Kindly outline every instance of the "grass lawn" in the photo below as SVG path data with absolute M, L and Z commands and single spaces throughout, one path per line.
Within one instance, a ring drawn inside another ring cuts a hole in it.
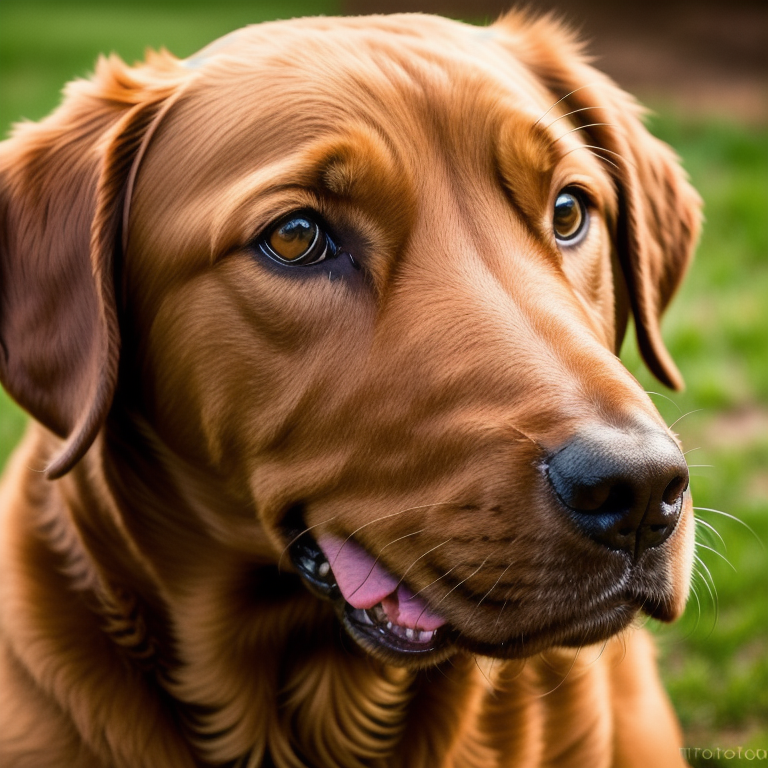
M 694 498 L 701 521 L 695 593 L 685 616 L 677 625 L 653 627 L 661 652 L 664 677 L 684 726 L 688 746 L 721 750 L 721 758 L 691 760 L 697 765 L 730 766 L 765 762 L 723 756 L 726 749 L 768 749 L 768 457 L 768 130 L 708 119 L 673 114 L 652 119 L 653 131 L 676 147 L 706 203 L 707 221 L 697 259 L 689 278 L 664 322 L 665 338 L 689 386 L 681 395 L 666 392 L 643 370 L 632 342 L 625 344 L 624 361 L 653 396 L 657 406 L 682 437 L 692 469 Z M 88 74 L 98 53 L 115 51 L 130 62 L 141 57 L 145 46 L 165 47 L 184 57 L 230 29 L 267 18 L 334 12 L 337 6 L 326 0 L 294 0 L 252 3 L 159 0 L 128 3 L 89 1 L 58 3 L 53 0 L 3 0 L 0 6 L 0 128 L 4 133 L 14 119 L 39 119 L 56 105 L 61 86 L 72 77 Z M 24 417 L 5 395 L 0 392 L 0 466 L 23 430 Z
M 701 523 L 697 529 L 699 544 L 695 594 L 682 621 L 673 626 L 656 628 L 667 686 L 682 720 L 689 746 L 725 750 L 738 747 L 768 749 L 768 416 L 768 168 L 768 131 L 708 120 L 658 118 L 651 121 L 655 133 L 675 146 L 705 201 L 706 222 L 697 258 L 686 282 L 663 324 L 668 345 L 688 383 L 685 393 L 654 398 L 658 407 L 682 438 L 691 469 L 694 500 Z M 642 368 L 632 344 L 626 344 L 623 359 L 648 390 L 663 391 Z M 745 759 L 723 757 L 693 762 L 697 765 L 728 766 L 750 763 Z M 717 529 L 719 536 L 706 528 L 707 523 Z

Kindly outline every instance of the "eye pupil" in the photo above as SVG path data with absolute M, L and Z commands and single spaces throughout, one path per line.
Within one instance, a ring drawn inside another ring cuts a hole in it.
M 319 234 L 318 225 L 304 217 L 294 217 L 274 229 L 269 237 L 269 245 L 279 257 L 287 261 L 294 261 L 303 257 L 312 247 Z
M 585 229 L 587 219 L 586 210 L 581 198 L 572 192 L 562 191 L 556 199 L 554 206 L 553 227 L 556 238 L 560 241 L 574 241 Z

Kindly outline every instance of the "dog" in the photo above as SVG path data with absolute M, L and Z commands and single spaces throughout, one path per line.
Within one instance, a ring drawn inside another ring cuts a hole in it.
M 194 766 L 427 768 L 680 766 L 681 733 L 656 671 L 653 645 L 638 616 L 673 621 L 685 607 L 692 561 L 694 524 L 686 463 L 677 440 L 617 356 L 631 315 L 646 365 L 666 385 L 679 389 L 682 379 L 662 341 L 659 321 L 688 267 L 699 229 L 700 202 L 670 148 L 647 133 L 638 104 L 588 63 L 577 40 L 556 21 L 512 12 L 485 29 L 427 15 L 303 19 L 260 24 L 229 34 L 185 61 L 161 51 L 130 68 L 114 56 L 99 61 L 93 78 L 69 84 L 61 106 L 39 124 L 20 124 L 0 147 L 0 374 L 6 390 L 34 419 L 3 477 L 0 547 L 0 763 L 6 768 L 190 768 Z

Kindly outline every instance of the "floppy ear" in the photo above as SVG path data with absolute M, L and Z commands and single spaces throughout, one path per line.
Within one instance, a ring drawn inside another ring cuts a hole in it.
M 130 69 L 115 57 L 100 60 L 93 80 L 70 83 L 63 104 L 42 123 L 18 125 L 12 138 L 0 144 L 0 380 L 14 399 L 36 419 L 66 442 L 45 472 L 50 479 L 63 475 L 82 457 L 96 436 L 110 408 L 116 385 L 120 342 L 114 283 L 115 258 L 119 249 L 126 196 L 145 143 L 178 85 L 177 65 L 170 55 L 153 55 L 146 66 Z
M 616 245 L 634 317 L 639 348 L 648 367 L 661 382 L 674 389 L 683 389 L 683 380 L 663 342 L 660 329 L 661 317 L 682 280 L 692 257 L 701 223 L 701 200 L 690 184 L 675 155 L 667 145 L 651 136 L 642 123 L 644 111 L 634 99 L 588 63 L 575 39 L 550 17 L 528 20 L 517 14 L 509 14 L 497 24 L 512 34 L 512 45 L 516 54 L 553 94 L 552 119 L 567 113 L 595 154 L 602 157 L 615 182 L 619 206 L 616 228 Z

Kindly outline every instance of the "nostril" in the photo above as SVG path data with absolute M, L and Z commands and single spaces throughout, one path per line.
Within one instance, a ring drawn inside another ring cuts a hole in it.
M 575 523 L 592 540 L 611 549 L 622 550 L 637 558 L 647 549 L 659 546 L 672 534 L 682 510 L 682 498 L 688 486 L 688 474 L 684 459 L 677 445 L 666 434 L 649 431 L 625 431 L 609 428 L 584 430 L 547 459 L 547 473 L 551 486 Z
M 595 485 L 581 484 L 574 483 L 566 500 L 567 505 L 577 510 L 584 511 L 592 511 L 597 510 L 605 504 L 609 497 L 611 490 L 610 484 L 601 483 Z
M 675 505 L 688 487 L 688 478 L 687 474 L 679 474 L 669 482 L 662 496 L 663 502 L 671 506 Z
M 607 481 L 596 484 L 574 482 L 561 495 L 562 500 L 571 508 L 580 512 L 613 513 L 629 509 L 633 503 L 633 490 L 627 483 L 617 482 L 611 477 Z
M 614 481 L 606 500 L 600 508 L 599 511 L 604 513 L 623 514 L 633 507 L 635 494 L 631 486 L 627 483 Z

